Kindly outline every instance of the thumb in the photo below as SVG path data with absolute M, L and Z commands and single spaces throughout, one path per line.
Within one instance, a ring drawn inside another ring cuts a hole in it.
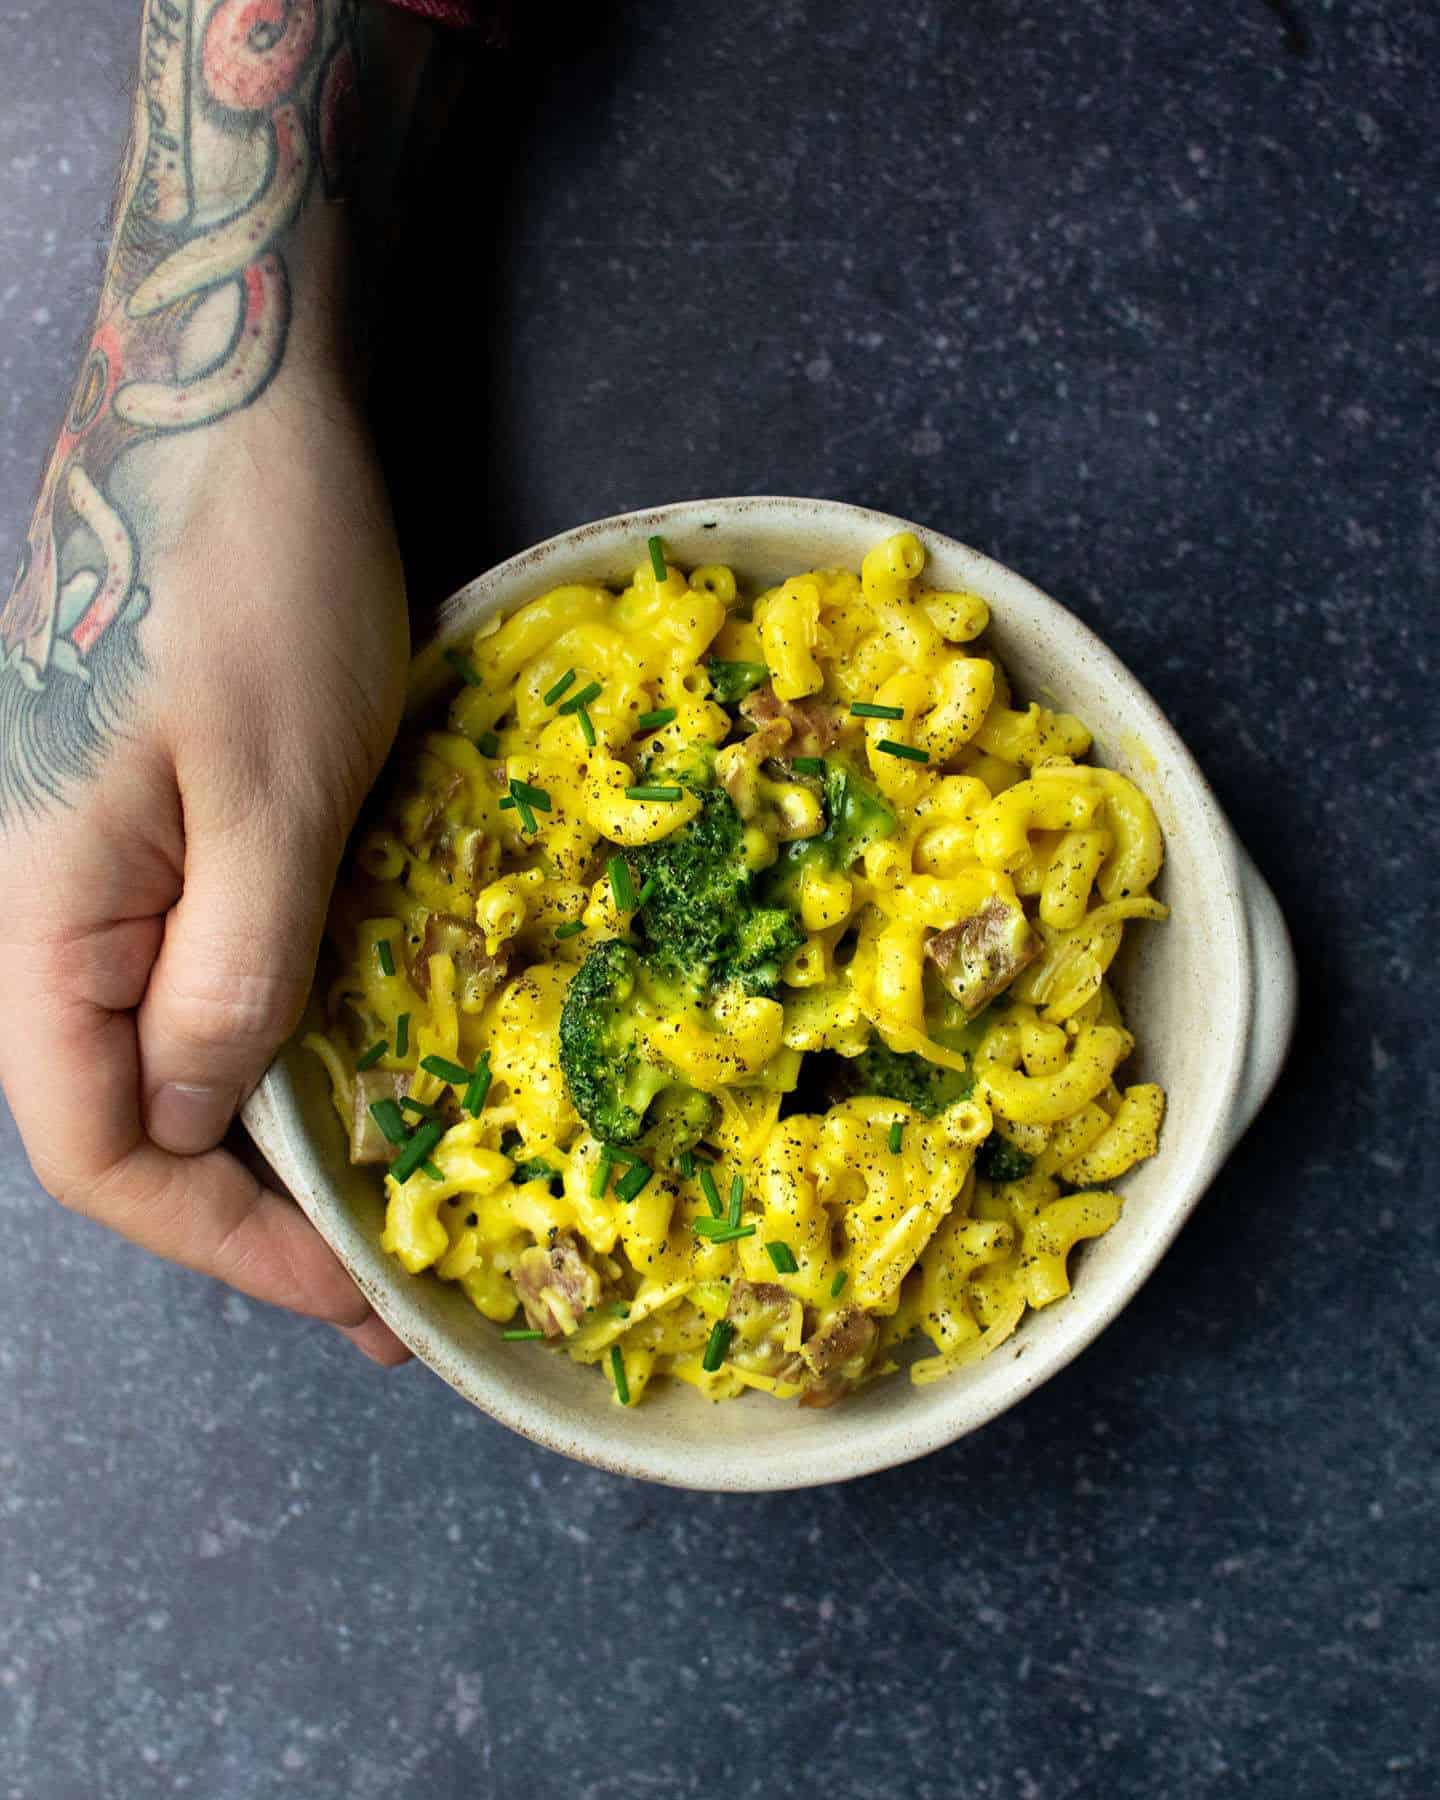
M 176 1154 L 195 1155 L 213 1148 L 303 1012 L 313 975 L 326 907 L 338 864 L 341 833 L 309 834 L 277 820 L 274 809 L 257 809 L 245 822 L 219 834 L 200 830 L 187 838 L 183 892 L 167 917 L 164 936 L 137 1018 L 146 1127 L 153 1142 Z

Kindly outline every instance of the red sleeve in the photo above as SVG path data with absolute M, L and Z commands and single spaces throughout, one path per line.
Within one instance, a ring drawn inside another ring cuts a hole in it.
M 389 0 L 390 3 L 442 25 L 482 30 L 496 43 L 504 40 L 506 23 L 504 15 L 508 8 L 494 0 Z

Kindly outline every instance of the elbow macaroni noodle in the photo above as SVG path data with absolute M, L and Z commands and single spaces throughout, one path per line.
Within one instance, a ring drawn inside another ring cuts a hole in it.
M 869 1339 L 840 1386 L 897 1368 L 897 1348 L 918 1339 L 935 1353 L 908 1360 L 913 1382 L 929 1383 L 1003 1343 L 1026 1314 L 1069 1293 L 1069 1252 L 1121 1216 L 1115 1181 L 1157 1149 L 1165 1097 L 1155 1084 L 1115 1085 L 1134 1043 L 1106 980 L 1128 922 L 1167 915 L 1150 893 L 1164 850 L 1148 800 L 1125 776 L 1081 762 L 1091 738 L 1078 718 L 1014 700 L 1002 669 L 977 643 L 990 619 L 983 599 L 923 587 L 924 549 L 904 532 L 873 547 L 859 571 L 811 570 L 745 602 L 730 568 L 638 568 L 623 591 L 576 583 L 538 597 L 466 644 L 447 718 L 401 753 L 393 787 L 358 841 L 330 923 L 341 971 L 328 990 L 328 1028 L 306 1039 L 327 1068 L 338 1112 L 357 1139 L 376 1091 L 401 1097 L 407 1131 L 433 1123 L 428 1154 L 386 1179 L 384 1246 L 408 1271 L 458 1283 L 480 1314 L 500 1327 L 540 1320 L 570 1356 L 600 1368 L 629 1404 L 665 1373 L 718 1401 L 755 1387 L 783 1397 L 808 1389 L 847 1331 Z M 843 867 L 806 863 L 788 900 L 805 932 L 772 997 L 724 990 L 708 1008 L 649 1019 L 642 1053 L 677 1070 L 717 1108 L 693 1174 L 660 1166 L 631 1199 L 575 1110 L 558 1062 L 557 1035 L 568 983 L 595 943 L 627 934 L 631 920 L 607 871 L 617 853 L 661 842 L 701 810 L 695 791 L 647 798 L 645 770 L 708 747 L 745 823 L 744 858 L 759 871 L 826 826 L 820 789 L 787 762 L 747 757 L 734 709 L 716 701 L 707 656 L 764 665 L 781 715 L 823 722 L 850 766 L 894 811 L 894 826 Z M 902 1101 L 864 1093 L 818 1105 L 798 1083 L 805 1057 L 851 1058 L 875 1045 L 955 1075 L 958 1096 L 930 1116 Z M 763 1294 L 773 1357 L 714 1358 L 717 1320 L 745 1335 L 744 1294 Z M 695 1228 L 710 1217 L 702 1171 L 723 1197 L 736 1181 L 750 1235 L 716 1243 Z M 980 1004 L 947 1003 L 955 967 L 978 972 Z M 489 1093 L 474 1101 L 446 1064 L 489 1068 Z M 1007 962 L 985 933 L 993 926 L 1030 947 Z M 541 794 L 529 821 L 514 794 Z

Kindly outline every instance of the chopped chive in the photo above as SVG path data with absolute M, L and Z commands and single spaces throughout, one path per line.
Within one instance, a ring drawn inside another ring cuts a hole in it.
M 622 912 L 631 913 L 636 907 L 636 894 L 628 865 L 622 856 L 616 855 L 607 860 L 607 868 L 612 891 L 617 908 Z
M 584 930 L 583 922 L 579 920 L 571 920 L 558 925 L 555 930 L 554 935 L 557 940 L 563 940 L 575 936 Z
M 595 747 L 597 742 L 597 735 L 589 713 L 585 708 L 580 707 L 577 714 L 584 740 L 588 747 Z
M 466 1088 L 462 1101 L 462 1108 L 470 1117 L 477 1117 L 483 1109 L 492 1081 L 492 1072 L 489 1065 L 488 1056 L 481 1061 Z
M 719 1215 L 712 1217 L 701 1216 L 692 1221 L 693 1228 L 697 1235 L 709 1239 L 721 1234 L 726 1234 L 732 1229 L 724 1217 Z
M 905 716 L 904 708 L 861 702 L 855 702 L 849 707 L 850 715 L 862 718 L 886 720 L 903 720 Z
M 528 802 L 516 794 L 514 797 L 516 809 L 520 819 L 523 830 L 530 835 L 535 835 L 538 829 L 537 822 Z
M 618 1344 L 611 1347 L 610 1362 L 617 1397 L 622 1406 L 628 1406 L 630 1402 L 630 1393 L 622 1353 Z
M 783 1241 L 775 1241 L 766 1243 L 765 1248 L 777 1272 L 784 1274 L 793 1274 L 798 1272 L 798 1265 L 793 1252 L 789 1245 Z
M 732 1228 L 740 1224 L 743 1199 L 743 1179 L 738 1173 L 733 1176 L 730 1184 L 728 1222 Z
M 655 884 L 655 877 L 649 877 L 643 884 L 636 897 L 636 910 L 644 906 L 654 892 Z
M 455 672 L 464 684 L 470 686 L 482 686 L 482 679 L 470 660 L 461 653 L 452 649 L 443 653 L 444 660 Z
M 897 1155 L 901 1152 L 904 1126 L 902 1121 L 896 1120 L 890 1124 L 888 1143 L 890 1153 Z
M 404 1012 L 399 1015 L 396 1022 L 395 1054 L 399 1059 L 404 1057 L 408 1054 L 409 1042 L 410 1013 Z
M 702 1359 L 702 1370 L 711 1373 L 718 1371 L 723 1360 L 734 1327 L 726 1320 L 722 1319 L 716 1321 L 710 1333 Z
M 713 1244 L 723 1244 L 754 1236 L 758 1228 L 754 1223 L 738 1226 L 730 1226 L 727 1221 L 702 1218 L 693 1222 L 693 1227 L 697 1234 Z
M 654 1171 L 643 1163 L 635 1162 L 616 1185 L 615 1191 L 619 1199 L 626 1202 L 633 1201 L 648 1184 L 653 1177 Z
M 410 1132 L 396 1101 L 387 1097 L 370 1104 L 368 1110 L 385 1137 L 393 1145 L 402 1146 L 407 1142 Z
M 848 1271 L 843 1269 L 838 1271 L 831 1284 L 830 1293 L 832 1297 L 837 1297 L 843 1290 L 848 1280 Z
M 513 796 L 507 795 L 499 800 L 498 804 L 499 810 L 514 810 L 517 804 Z
M 364 1071 L 374 1066 L 388 1051 L 388 1041 L 383 1039 L 373 1044 L 357 1059 L 356 1066 L 357 1071 Z
M 667 567 L 661 536 L 655 535 L 646 540 L 653 572 L 657 582 L 667 581 L 669 572 Z
M 472 1072 L 456 1062 L 442 1056 L 431 1054 L 420 1059 L 420 1068 L 452 1085 L 464 1085 L 472 1079 Z
M 628 787 L 624 790 L 627 798 L 644 801 L 679 801 L 683 796 L 683 789 L 679 786 L 641 784 Z
M 582 712 L 588 704 L 603 692 L 602 684 L 597 681 L 591 681 L 581 691 L 564 702 L 558 709 L 563 714 L 570 714 Z
M 699 1170 L 699 1181 L 711 1213 L 716 1220 L 722 1217 L 724 1210 L 715 1182 L 714 1177 L 708 1165 L 701 1163 Z
M 516 800 L 518 806 L 522 801 L 539 811 L 548 812 L 552 810 L 550 797 L 547 791 L 517 779 L 511 779 L 510 790 Z
M 383 974 L 387 977 L 393 977 L 396 971 L 391 942 L 387 939 L 379 939 L 376 946 L 379 963 Z
M 619 1318 L 629 1318 L 631 1311 L 630 1305 L 623 1302 L 614 1302 L 609 1309 L 612 1315 Z
M 693 1179 L 696 1172 L 696 1166 L 693 1150 L 687 1149 L 681 1155 L 679 1159 L 679 1171 L 684 1179 Z
M 500 744 L 498 736 L 493 730 L 487 730 L 476 741 L 476 748 L 483 756 L 493 759 L 499 755 L 500 749 Z
M 445 1178 L 441 1169 L 431 1160 L 425 1158 L 420 1165 L 421 1170 L 429 1179 L 442 1182 Z
M 608 1151 L 603 1150 L 591 1179 L 590 1190 L 592 1198 L 603 1198 L 607 1191 L 614 1162 Z
M 502 1340 L 514 1342 L 543 1340 L 545 1335 L 542 1330 L 534 1329 L 507 1329 L 502 1332 Z
M 881 739 L 876 746 L 878 750 L 896 757 L 919 763 L 928 763 L 929 758 L 928 752 L 913 746 L 897 743 L 888 739 Z
M 677 716 L 677 708 L 667 707 L 653 710 L 640 715 L 636 721 L 637 728 L 646 730 L 659 728 L 673 721 Z
M 794 757 L 791 765 L 794 771 L 803 774 L 822 777 L 825 773 L 825 764 L 821 757 Z
M 571 666 L 543 696 L 543 704 L 548 706 L 553 705 L 564 695 L 573 684 L 576 678 L 576 670 Z
M 402 1097 L 399 1102 L 402 1111 L 408 1111 L 425 1118 L 437 1118 L 441 1116 L 439 1108 L 431 1104 L 422 1102 L 407 1095 Z
M 442 1120 L 427 1121 L 416 1129 L 390 1168 L 390 1175 L 398 1183 L 404 1183 L 429 1155 L 444 1134 L 446 1128 Z

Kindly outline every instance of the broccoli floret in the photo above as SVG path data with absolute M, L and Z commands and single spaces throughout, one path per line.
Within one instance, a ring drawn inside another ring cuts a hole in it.
M 971 1095 L 975 1082 L 971 1072 L 946 1069 L 916 1054 L 895 1052 L 877 1040 L 859 1056 L 844 1062 L 841 1079 L 849 1093 L 877 1095 L 903 1102 L 928 1117 Z
M 712 1124 L 713 1104 L 689 1088 L 673 1068 L 644 1054 L 643 1022 L 702 1002 L 709 987 L 733 984 L 749 994 L 772 994 L 784 962 L 805 939 L 797 918 L 781 907 L 756 907 L 753 898 L 754 877 L 742 854 L 742 824 L 722 789 L 699 790 L 700 809 L 694 818 L 664 839 L 629 853 L 634 875 L 647 897 L 635 917 L 645 954 L 620 939 L 598 944 L 573 978 L 560 1017 L 560 1061 L 573 1104 L 594 1135 L 615 1145 L 633 1145 L 646 1132 L 647 1112 L 660 1095 L 664 1102 L 651 1113 L 651 1128 L 658 1134 L 655 1158 L 669 1161 L 702 1137 Z
M 559 1031 L 561 1068 L 574 1106 L 594 1136 L 617 1147 L 641 1144 L 658 1164 L 672 1160 L 703 1137 L 713 1123 L 714 1102 L 685 1084 L 677 1071 L 666 1062 L 647 1057 L 642 1037 L 645 1018 L 662 1016 L 683 1004 L 686 996 L 666 985 L 628 943 L 613 939 L 597 945 L 571 981 L 562 1010 Z
M 826 829 L 817 836 L 788 845 L 767 876 L 764 886 L 766 899 L 791 904 L 798 896 L 800 876 L 808 865 L 839 874 L 847 871 L 871 844 L 892 835 L 897 822 L 893 809 L 872 786 L 841 761 L 827 759 L 825 777 Z
M 839 870 L 848 869 L 870 845 L 891 835 L 898 824 L 894 811 L 874 787 L 857 775 L 846 764 L 827 761 L 825 783 L 827 828 L 818 841 L 828 846 L 832 866 Z
M 995 1183 L 1002 1183 L 1021 1180 L 1030 1173 L 1035 1159 L 994 1132 L 985 1140 L 976 1156 L 976 1170 L 983 1178 Z
M 750 995 L 771 996 L 778 985 L 783 965 L 805 941 L 805 932 L 796 916 L 783 907 L 757 907 L 745 912 L 735 930 L 733 947 L 723 959 L 716 973 L 717 980 L 732 983 Z
M 688 1086 L 676 1085 L 663 1091 L 651 1106 L 647 1119 L 647 1126 L 640 1148 L 650 1166 L 661 1170 L 672 1166 L 685 1151 L 692 1149 L 704 1139 L 713 1125 L 717 1107 L 711 1098 Z
M 711 682 L 712 698 L 720 705 L 731 705 L 769 680 L 770 671 L 765 664 L 743 661 L 729 661 L 713 657 L 707 660 L 706 668 Z
M 714 965 L 727 950 L 738 918 L 748 901 L 752 878 L 741 854 L 741 822 L 727 795 L 717 788 L 700 793 L 700 812 L 688 823 L 657 843 L 636 849 L 630 856 L 638 881 L 651 890 L 639 917 L 656 961 L 662 967 L 689 977 Z
M 648 960 L 657 968 L 695 984 L 735 984 L 748 994 L 772 995 L 784 963 L 803 942 L 805 933 L 793 913 L 780 906 L 754 904 L 755 879 L 742 854 L 743 826 L 732 802 L 721 789 L 700 790 L 701 811 L 687 824 L 659 842 L 631 852 L 638 879 L 650 891 L 638 919 L 650 949 Z
M 560 1063 L 574 1107 L 598 1139 L 620 1145 L 632 1144 L 642 1135 L 647 1108 L 659 1092 L 677 1079 L 673 1071 L 644 1057 L 641 1036 L 640 962 L 634 948 L 618 939 L 596 945 L 571 981 L 561 1013 L 559 1031 Z
M 698 792 L 715 787 L 716 745 L 702 741 L 664 751 L 658 748 L 644 768 L 646 782 L 678 784 Z

